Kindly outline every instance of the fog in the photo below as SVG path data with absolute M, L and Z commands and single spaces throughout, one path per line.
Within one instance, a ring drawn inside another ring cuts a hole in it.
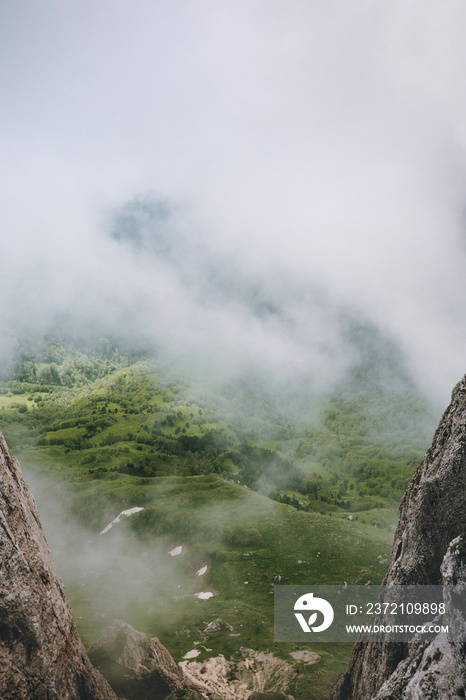
M 351 323 L 372 324 L 399 348 L 415 381 L 444 405 L 453 385 L 465 372 L 464 184 L 465 180 L 466 98 L 461 88 L 466 59 L 462 28 L 466 19 L 464 3 L 338 1 L 156 2 L 116 0 L 69 2 L 20 0 L 3 5 L 0 33 L 2 107 L 0 145 L 3 168 L 1 239 L 0 315 L 4 326 L 42 331 L 59 324 L 120 334 L 154 343 L 160 352 L 197 372 L 207 369 L 230 377 L 247 369 L 327 385 L 345 372 L 358 354 L 347 335 Z M 1 341 L 2 362 L 8 362 L 9 339 Z
M 100 520 L 106 525 L 112 520 L 115 513 L 107 502 L 100 511 L 93 510 L 93 523 L 83 524 L 83 519 L 73 518 L 73 503 L 68 490 L 56 482 L 44 479 L 35 468 L 29 471 L 26 467 L 25 474 L 40 510 L 41 522 L 57 568 L 64 582 L 81 633 L 87 642 L 116 618 L 123 618 L 137 626 L 150 626 L 167 606 L 176 607 L 177 601 L 189 599 L 202 590 L 203 581 L 195 575 L 196 568 L 205 562 L 185 548 L 182 557 L 170 557 L 169 550 L 181 542 L 177 534 L 140 539 L 133 534 L 124 520 L 102 536 L 94 524 Z M 173 510 L 180 519 L 182 512 L 173 505 Z
M 137 533 L 130 527 L 141 514 L 130 515 L 132 522 L 124 518 L 105 533 L 98 531 L 109 524 L 118 513 L 118 506 L 101 497 L 101 509 L 95 508 L 99 500 L 98 492 L 93 491 L 92 506 L 74 497 L 68 485 L 51 479 L 29 464 L 24 471 L 40 512 L 41 522 L 59 574 L 63 581 L 82 637 L 86 644 L 95 641 L 102 630 L 116 619 L 123 619 L 148 634 L 161 633 L 167 625 L 181 635 L 187 629 L 183 613 L 193 610 L 193 600 L 201 592 L 220 593 L 215 589 L 216 581 L 222 581 L 222 555 L 217 559 L 219 550 L 233 544 L 256 537 L 259 545 L 262 537 L 256 528 L 264 520 L 273 520 L 276 527 L 286 526 L 286 515 L 269 499 L 260 497 L 239 486 L 231 486 L 218 505 L 204 492 L 205 503 L 199 511 L 181 495 L 173 481 L 172 498 L 165 501 L 166 493 L 170 491 L 170 482 L 146 490 L 128 487 L 124 499 L 146 511 L 145 531 Z M 208 603 L 198 603 L 201 619 L 209 620 L 213 616 Z M 230 595 L 223 589 L 223 596 Z
M 76 339 L 112 336 L 128 347 L 144 347 L 157 354 L 163 382 L 186 375 L 186 392 L 203 398 L 218 418 L 246 439 L 250 433 L 271 441 L 275 415 L 308 427 L 320 410 L 308 398 L 330 392 L 360 361 L 377 361 L 380 380 L 392 391 L 404 390 L 396 371 L 413 381 L 435 406 L 429 416 L 377 402 L 373 392 L 367 407 L 375 440 L 395 435 L 401 444 L 418 446 L 431 431 L 454 385 L 466 371 L 466 214 L 466 94 L 464 90 L 466 5 L 458 0 L 435 3 L 431 0 L 234 0 L 131 0 L 18 0 L 0 5 L 0 157 L 3 168 L 0 229 L 0 377 L 10 373 L 16 334 L 37 337 L 54 330 Z M 128 489 L 112 497 L 92 479 L 94 499 L 81 495 L 76 475 L 63 484 L 17 447 L 39 507 L 44 527 L 86 643 L 115 616 L 158 635 L 157 618 L 181 612 L 195 593 L 206 589 L 214 559 L 201 555 L 209 543 L 195 549 L 196 533 L 180 536 L 185 504 L 168 493 L 165 504 L 174 531 L 157 531 L 157 487 L 147 488 L 147 503 Z M 201 510 L 215 550 L 228 545 L 228 527 L 254 525 L 262 513 L 280 526 L 277 504 L 236 484 L 217 504 L 214 495 Z M 102 536 L 98 534 L 122 509 L 138 506 L 146 510 Z M 146 540 L 133 524 L 152 513 Z M 184 557 L 170 558 L 169 549 L 184 544 Z M 282 455 L 294 460 L 296 447 L 292 440 Z M 195 572 L 207 564 L 210 573 L 199 581 Z M 260 482 L 264 495 L 274 485 Z

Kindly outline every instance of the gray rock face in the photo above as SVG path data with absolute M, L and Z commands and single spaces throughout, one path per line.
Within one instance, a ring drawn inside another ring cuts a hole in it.
M 157 638 L 151 638 L 121 620 L 116 622 L 105 630 L 89 652 L 93 662 L 102 672 L 109 681 L 116 692 L 129 700 L 160 700 L 167 697 L 202 697 L 195 692 L 193 685 L 185 676 L 183 671 L 176 663 L 170 654 Z
M 435 585 L 454 580 L 456 585 L 463 585 L 466 581 L 464 568 L 455 552 L 460 541 L 459 537 L 466 522 L 466 376 L 454 389 L 451 403 L 444 415 L 434 436 L 433 443 L 411 481 L 400 506 L 400 515 L 385 584 L 426 584 Z M 331 695 L 331 700 L 397 700 L 465 697 L 464 674 L 466 666 L 465 649 L 440 636 L 430 644 L 399 644 L 356 643 L 348 669 L 338 679 Z
M 465 696 L 466 672 L 466 652 L 465 644 L 457 641 L 466 638 L 466 624 L 464 616 L 464 604 L 466 600 L 466 565 L 458 548 L 462 541 L 459 536 L 450 545 L 441 567 L 442 583 L 446 586 L 444 598 L 449 604 L 447 609 L 451 610 L 450 616 L 442 621 L 449 626 L 449 633 L 439 633 L 432 642 L 418 641 L 410 645 L 409 654 L 404 661 L 400 663 L 388 680 L 381 687 L 374 700 L 392 700 L 398 698 L 409 700 L 440 698 L 444 700 L 455 700 Z
M 0 697 L 4 700 L 118 700 L 106 681 L 91 664 L 77 633 L 75 622 L 41 527 L 34 501 L 17 462 L 11 454 L 0 432 L 0 554 L 1 558 L 0 581 Z

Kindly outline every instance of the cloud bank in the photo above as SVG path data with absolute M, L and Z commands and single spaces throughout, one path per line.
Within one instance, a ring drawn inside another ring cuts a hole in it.
M 221 371 L 256 366 L 295 377 L 306 372 L 323 379 L 337 375 L 355 359 L 341 319 L 350 317 L 374 324 L 399 345 L 414 377 L 443 402 L 466 369 L 464 241 L 466 100 L 462 86 L 466 57 L 462 30 L 466 9 L 460 1 L 430 2 L 317 1 L 185 2 L 110 1 L 70 3 L 20 0 L 2 9 L 0 52 L 4 69 L 0 77 L 3 99 L 0 150 L 4 171 L 2 191 L 0 314 L 5 323 L 40 329 L 67 317 L 84 326 L 91 324 L 153 339 L 176 357 L 196 356 Z

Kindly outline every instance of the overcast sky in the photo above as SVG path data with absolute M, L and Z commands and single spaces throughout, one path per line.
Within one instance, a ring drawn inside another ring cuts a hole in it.
M 166 341 L 169 347 L 218 356 L 228 364 L 246 361 L 329 374 L 349 360 L 340 344 L 336 311 L 342 305 L 379 326 L 399 343 L 416 378 L 445 402 L 454 383 L 466 372 L 466 240 L 466 91 L 465 3 L 461 0 L 439 3 L 428 0 L 164 0 L 6 0 L 0 4 L 0 157 L 3 168 L 0 229 L 1 247 L 0 309 L 6 318 L 47 325 L 58 311 L 79 310 L 84 324 L 89 313 L 98 313 L 106 324 L 127 322 Z M 170 259 L 159 257 L 149 245 L 135 252 L 108 236 L 112 215 L 128 202 L 148 197 L 167 201 L 170 212 L 164 229 L 176 242 Z M 274 302 L 280 314 L 257 314 L 230 280 L 257 286 L 255 294 Z M 217 278 L 214 285 L 204 282 L 207 274 Z

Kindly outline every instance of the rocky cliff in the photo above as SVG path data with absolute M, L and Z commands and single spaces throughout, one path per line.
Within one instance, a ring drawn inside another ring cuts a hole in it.
M 451 403 L 443 416 L 424 461 L 413 476 L 400 506 L 400 515 L 385 584 L 455 584 L 461 592 L 457 599 L 464 602 L 466 572 L 462 534 L 466 523 L 466 375 L 454 389 Z M 466 661 L 466 648 L 451 638 L 439 637 L 431 643 L 397 644 L 359 643 L 355 645 L 349 667 L 338 680 L 331 695 L 331 700 L 423 700 L 465 697 Z M 459 623 L 463 612 L 458 610 Z
M 17 462 L 12 456 L 0 432 L 0 697 L 4 700 L 117 700 L 117 697 L 101 674 L 91 665 L 77 632 L 72 612 L 68 604 L 39 520 L 34 501 Z
M 117 620 L 107 628 L 89 650 L 90 657 L 97 668 L 101 670 L 117 693 L 129 700 L 152 700 L 166 698 L 186 697 L 193 700 L 202 700 L 203 696 L 199 693 L 197 684 L 189 680 L 170 654 L 157 638 L 151 638 L 121 620 Z

